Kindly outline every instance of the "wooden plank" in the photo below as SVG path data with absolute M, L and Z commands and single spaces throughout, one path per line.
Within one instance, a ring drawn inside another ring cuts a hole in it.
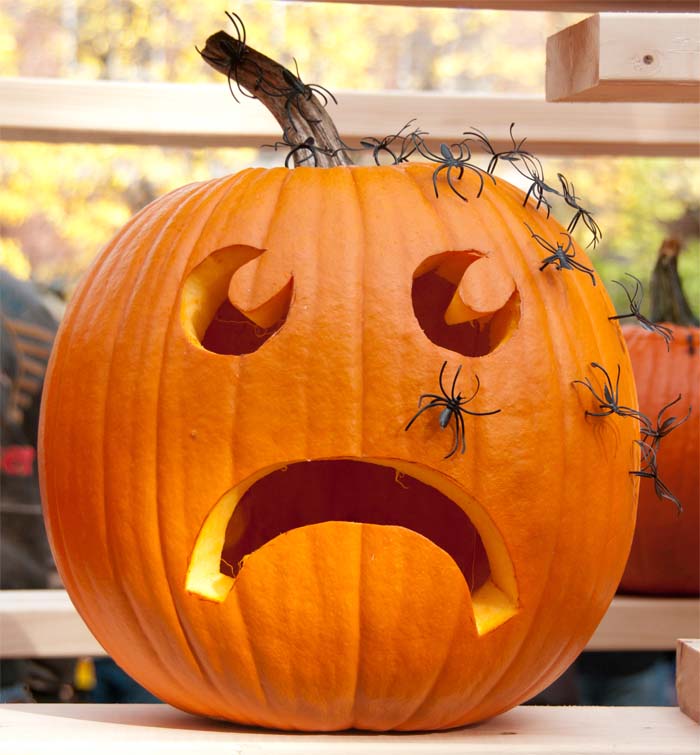
M 592 16 L 551 36 L 547 41 L 546 84 L 546 97 L 548 101 L 569 102 L 665 102 L 669 103 L 696 102 L 700 99 L 700 19 L 690 14 L 633 14 L 605 13 Z
M 64 590 L 2 590 L 0 594 L 0 658 L 55 657 L 105 656 L 105 651 L 87 628 Z
M 688 598 L 655 598 L 624 596 L 616 596 L 610 607 L 587 646 L 587 650 L 675 650 L 676 638 L 700 636 L 700 600 Z
M 473 8 L 512 11 L 587 12 L 605 11 L 670 12 L 697 12 L 700 8 L 696 0 L 321 0 L 325 2 L 349 2 L 365 4 L 398 5 L 410 7 Z
M 675 105 L 628 103 L 547 103 L 536 97 L 484 97 L 416 92 L 338 92 L 339 105 L 331 110 L 343 138 L 352 143 L 367 135 L 383 136 L 395 132 L 413 117 L 437 141 L 454 142 L 472 125 L 484 130 L 499 150 L 509 143 L 508 125 L 515 120 L 517 137 L 527 136 L 529 148 L 540 154 L 575 155 L 697 155 L 697 124 L 700 117 L 700 106 L 692 104 Z M 165 84 L 22 79 L 0 79 L 0 133 L 5 140 L 134 144 L 191 147 L 255 147 L 280 139 L 279 126 L 258 102 L 242 97 L 239 105 L 233 102 L 226 84 Z
M 700 640 L 679 640 L 676 649 L 676 683 L 677 695 L 680 708 L 684 713 L 696 722 L 700 724 Z
M 485 755 L 526 755 L 615 753 L 619 755 L 698 755 L 698 727 L 675 707 L 632 707 L 626 708 L 521 706 L 483 723 L 453 731 L 414 734 L 368 734 L 353 732 L 338 734 L 302 734 L 259 730 L 193 717 L 166 705 L 15 704 L 0 706 L 1 752 L 43 755 L 48 752 L 123 753 L 128 746 L 130 755 L 183 752 L 205 755 L 216 753 L 247 755 L 428 755 Z
M 104 655 L 104 651 L 86 627 L 63 590 L 0 590 L 0 657 L 65 657 L 89 655 Z M 700 636 L 700 601 L 692 599 L 661 599 L 620 596 L 615 598 L 609 610 L 588 645 L 588 650 L 674 650 L 678 636 Z

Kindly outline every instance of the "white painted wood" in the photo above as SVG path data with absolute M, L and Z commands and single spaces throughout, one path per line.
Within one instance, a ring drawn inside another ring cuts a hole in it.
M 0 590 L 0 657 L 65 657 L 91 655 L 103 655 L 104 651 L 86 627 L 63 590 Z M 588 645 L 589 650 L 670 650 L 676 648 L 676 639 L 680 636 L 700 636 L 700 601 L 692 599 L 641 598 L 621 596 L 615 598 L 609 610 Z
M 165 705 L 25 705 L 0 705 L 0 753 L 25 755 L 53 753 L 122 753 L 152 755 L 179 753 L 242 755 L 530 755 L 577 755 L 611 753 L 618 755 L 697 755 L 700 742 L 698 727 L 677 708 L 653 708 L 551 707 L 521 706 L 484 723 L 452 731 L 414 734 L 367 734 L 354 732 L 338 734 L 299 734 L 249 729 L 190 716 Z
M 546 96 L 548 101 L 589 102 L 697 102 L 700 98 L 700 16 L 691 14 L 640 14 L 605 13 L 592 16 L 551 36 L 547 41 Z
M 84 623 L 64 590 L 1 590 L 0 595 L 0 658 L 55 657 L 73 657 L 102 655 L 106 653 Z
M 421 7 L 465 8 L 490 9 L 513 11 L 587 12 L 604 11 L 626 11 L 649 12 L 657 11 L 672 12 L 697 12 L 700 8 L 695 0 L 352 0 L 359 3 Z M 326 2 L 350 2 L 351 0 L 322 0 Z
M 538 97 L 483 97 L 416 92 L 338 92 L 339 105 L 329 108 L 342 136 L 353 144 L 366 135 L 383 136 L 394 133 L 413 117 L 438 143 L 459 141 L 461 133 L 474 125 L 484 131 L 498 149 L 509 143 L 508 125 L 515 120 L 517 137 L 527 136 L 529 149 L 541 154 L 578 155 L 606 154 L 623 155 L 696 155 L 700 106 L 691 104 L 676 105 L 628 103 L 546 103 Z M 139 144 L 194 147 L 237 146 L 255 147 L 280 139 L 280 129 L 270 114 L 257 102 L 243 97 L 239 105 L 232 100 L 226 84 L 168 84 L 22 79 L 0 79 L 0 133 L 5 140 Z
M 680 639 L 677 644 L 676 653 L 676 683 L 677 695 L 680 708 L 684 713 L 696 722 L 700 724 L 700 640 L 686 640 Z

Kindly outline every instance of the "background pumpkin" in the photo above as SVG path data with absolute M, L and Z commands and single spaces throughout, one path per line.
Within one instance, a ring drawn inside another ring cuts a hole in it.
M 635 534 L 630 556 L 620 586 L 622 592 L 667 595 L 698 595 L 700 591 L 700 425 L 700 328 L 683 294 L 676 264 L 681 245 L 673 239 L 668 239 L 662 246 L 652 279 L 651 292 L 652 320 L 670 328 L 673 334 L 669 351 L 659 335 L 635 326 L 625 326 L 623 330 L 629 349 L 639 395 L 640 411 L 654 419 L 663 406 L 680 394 L 682 399 L 665 414 L 681 418 L 691 412 L 688 420 L 663 439 L 658 454 L 659 476 L 681 503 L 682 513 L 667 501 L 658 499 L 651 481 L 642 481 Z
M 584 646 L 615 592 L 631 541 L 637 488 L 637 422 L 621 416 L 589 417 L 598 406 L 580 379 L 600 380 L 591 362 L 621 368 L 620 397 L 633 408 L 637 401 L 627 352 L 605 289 L 575 270 L 540 269 L 543 253 L 524 224 L 555 245 L 562 227 L 523 201 L 523 193 L 500 180 L 476 200 L 480 177 L 468 171 L 458 184 L 468 203 L 449 191 L 443 175 L 436 198 L 431 165 L 254 170 L 181 189 L 149 205 L 114 239 L 87 275 L 67 312 L 52 358 L 42 420 L 42 479 L 47 521 L 61 575 L 80 613 L 117 662 L 163 700 L 195 713 L 283 729 L 426 729 L 456 726 L 496 714 L 535 694 L 560 674 Z M 462 367 L 457 389 L 469 396 L 480 381 L 471 409 L 501 411 L 490 417 L 466 417 L 466 453 L 444 458 L 452 442 L 429 411 L 405 433 L 420 394 L 438 392 L 437 373 L 446 362 L 450 381 Z M 465 329 L 460 340 L 441 340 L 454 327 Z M 452 324 L 435 325 L 449 306 Z M 251 327 L 255 338 L 238 336 Z

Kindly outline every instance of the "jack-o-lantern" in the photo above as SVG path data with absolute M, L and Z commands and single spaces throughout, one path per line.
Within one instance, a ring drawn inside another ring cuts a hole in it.
M 662 421 L 675 425 L 674 431 L 662 440 L 657 456 L 658 477 L 675 498 L 677 505 L 659 499 L 651 480 L 641 482 L 636 530 L 628 562 L 620 584 L 620 590 L 633 593 L 668 595 L 698 595 L 700 591 L 700 406 L 700 327 L 683 293 L 677 267 L 680 245 L 676 239 L 667 239 L 662 245 L 652 280 L 651 295 L 652 320 L 667 330 L 668 343 L 655 332 L 636 326 L 624 326 L 623 331 L 629 349 L 639 394 L 640 410 L 651 419 L 661 414 Z
M 631 542 L 636 507 L 639 428 L 619 407 L 635 410 L 636 394 L 627 351 L 608 296 L 567 234 L 519 190 L 479 170 L 401 162 L 395 165 L 258 169 L 180 189 L 148 205 L 108 245 L 77 291 L 62 326 L 50 368 L 43 418 L 42 476 L 47 521 L 63 581 L 83 618 L 116 661 L 160 698 L 190 712 L 282 729 L 432 729 L 452 727 L 492 716 L 535 694 L 560 674 L 585 645 L 615 592 Z M 239 56 L 227 69 L 252 92 L 275 101 L 281 118 L 291 118 L 307 153 L 335 159 L 337 152 L 304 134 L 323 125 L 317 97 L 278 93 L 292 73 L 271 73 L 259 54 L 232 39 L 216 54 L 212 37 L 204 53 Z M 419 134 L 412 144 L 429 153 Z

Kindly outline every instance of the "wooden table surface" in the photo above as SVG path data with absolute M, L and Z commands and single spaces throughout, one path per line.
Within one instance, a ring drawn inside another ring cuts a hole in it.
M 460 754 L 499 755 L 576 755 L 610 753 L 617 755 L 668 755 L 700 753 L 700 728 L 677 708 L 641 707 L 604 708 L 600 707 L 548 707 L 522 706 L 482 724 L 453 731 L 422 734 L 375 734 L 371 733 L 297 734 L 248 729 L 192 717 L 165 705 L 106 705 L 14 704 L 0 706 L 0 754 L 7 755 L 74 753 L 121 753 L 132 755 L 188 752 L 197 755 L 224 753 L 231 755 L 450 755 Z

